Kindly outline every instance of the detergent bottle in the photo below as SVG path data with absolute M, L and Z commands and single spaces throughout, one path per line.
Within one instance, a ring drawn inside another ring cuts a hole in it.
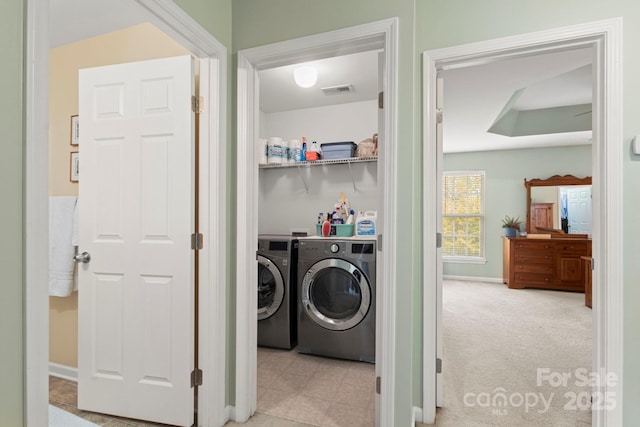
M 355 234 L 358 236 L 375 236 L 377 232 L 376 229 L 377 211 L 366 211 L 364 212 L 360 211 L 356 219 L 355 226 Z

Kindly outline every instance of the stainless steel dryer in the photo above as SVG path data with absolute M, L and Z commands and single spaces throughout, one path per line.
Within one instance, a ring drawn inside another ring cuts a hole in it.
M 370 362 L 375 362 L 376 270 L 376 241 L 369 240 L 319 238 L 312 238 L 299 240 L 298 259 L 298 351 L 303 353 Z
M 262 346 L 289 349 L 295 348 L 297 335 L 296 330 L 296 275 L 298 240 L 289 236 L 267 235 L 260 235 L 258 239 L 258 250 L 257 254 L 258 266 L 258 279 L 257 283 L 258 303 L 258 320 L 257 337 L 258 345 Z

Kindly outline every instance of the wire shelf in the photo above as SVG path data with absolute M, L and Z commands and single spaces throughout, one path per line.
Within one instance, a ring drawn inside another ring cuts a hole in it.
M 295 167 L 327 165 L 340 164 L 347 164 L 369 162 L 373 162 L 378 160 L 377 156 L 371 156 L 369 157 L 356 157 L 340 159 L 336 159 L 308 161 L 302 162 L 289 163 L 271 164 L 260 164 L 259 167 L 261 169 L 269 169 L 284 168 Z

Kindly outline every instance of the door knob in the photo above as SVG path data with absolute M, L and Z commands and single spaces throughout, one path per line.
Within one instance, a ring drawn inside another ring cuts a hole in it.
M 80 263 L 86 263 L 90 262 L 91 258 L 90 254 L 87 252 L 83 252 L 83 253 L 75 255 L 73 258 L 74 261 Z

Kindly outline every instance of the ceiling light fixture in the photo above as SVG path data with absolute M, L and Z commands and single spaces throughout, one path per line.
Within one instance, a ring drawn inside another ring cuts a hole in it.
M 304 88 L 309 88 L 314 86 L 317 81 L 318 73 L 316 69 L 312 67 L 308 66 L 302 66 L 294 69 L 294 79 L 297 85 Z

